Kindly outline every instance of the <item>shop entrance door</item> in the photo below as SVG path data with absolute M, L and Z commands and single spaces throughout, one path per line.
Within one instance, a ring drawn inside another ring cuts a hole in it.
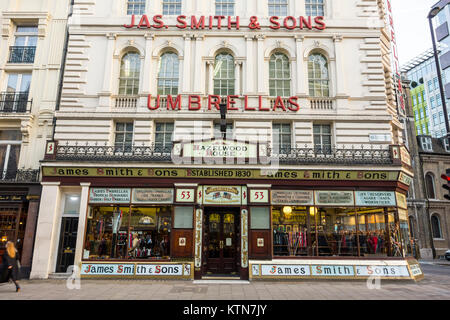
M 206 275 L 232 275 L 237 274 L 237 265 L 239 240 L 239 230 L 240 212 L 239 208 L 205 208 L 205 245 L 207 249 L 206 254 Z
M 74 264 L 74 257 L 75 253 L 77 236 L 78 222 L 78 218 L 70 217 L 63 217 L 62 219 L 60 241 L 58 255 L 56 270 L 56 272 L 66 272 L 68 267 Z

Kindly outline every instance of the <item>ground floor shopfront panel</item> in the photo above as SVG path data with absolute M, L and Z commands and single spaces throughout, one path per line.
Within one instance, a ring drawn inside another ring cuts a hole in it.
M 53 248 L 42 246 L 37 251 L 33 272 L 35 278 L 44 278 L 56 270 L 64 241 L 62 228 L 63 220 L 68 217 L 59 201 L 67 196 L 66 189 L 79 194 L 80 199 L 76 229 L 72 247 L 67 247 L 67 251 L 73 254 L 72 263 L 80 267 L 81 277 L 169 278 L 192 279 L 223 277 L 247 279 L 320 277 L 320 271 L 330 277 L 357 278 L 369 277 L 373 273 L 388 276 L 392 279 L 413 278 L 421 275 L 420 267 L 407 257 L 411 254 L 406 198 L 407 186 L 397 181 L 401 172 L 347 171 L 321 171 L 281 170 L 278 176 L 257 176 L 253 170 L 227 169 L 219 173 L 211 169 L 198 177 L 190 177 L 195 169 L 138 169 L 98 168 L 59 168 L 44 167 L 43 197 L 47 193 L 49 203 L 55 203 L 52 208 L 41 207 L 43 220 L 54 221 L 53 236 L 39 229 L 36 238 L 56 244 Z M 119 175 L 133 173 L 141 170 L 147 174 L 126 178 Z M 113 176 L 101 177 L 106 170 L 110 170 Z

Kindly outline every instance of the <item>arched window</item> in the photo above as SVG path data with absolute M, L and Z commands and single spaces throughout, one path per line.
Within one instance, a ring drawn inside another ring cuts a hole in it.
M 305 0 L 306 15 L 309 16 L 324 16 L 324 0 Z
M 224 53 L 216 55 L 215 61 L 213 78 L 214 80 L 214 94 L 222 96 L 235 95 L 235 68 L 234 59 L 232 55 Z
M 436 198 L 435 193 L 435 189 L 434 178 L 433 174 L 429 173 L 427 173 L 425 177 L 425 181 L 426 187 L 427 197 L 430 199 L 434 199 Z
M 315 97 L 329 97 L 329 78 L 328 63 L 326 58 L 322 54 L 318 53 L 314 53 L 309 56 L 308 67 L 309 91 L 310 96 Z
M 442 238 L 442 234 L 441 230 L 440 221 L 439 217 L 436 215 L 432 215 L 431 220 L 432 234 L 433 232 L 433 238 Z
M 177 95 L 179 86 L 179 60 L 177 54 L 170 52 L 164 53 L 161 57 L 159 68 L 158 77 L 158 95 Z
M 288 58 L 285 54 L 279 53 L 273 53 L 270 59 L 269 66 L 269 82 L 270 96 L 275 97 L 279 96 L 284 97 L 290 97 L 291 93 L 290 86 L 291 88 L 291 82 L 290 63 Z
M 139 91 L 140 64 L 140 55 L 136 52 L 129 52 L 122 58 L 121 65 L 120 75 L 119 92 L 120 95 L 137 95 Z

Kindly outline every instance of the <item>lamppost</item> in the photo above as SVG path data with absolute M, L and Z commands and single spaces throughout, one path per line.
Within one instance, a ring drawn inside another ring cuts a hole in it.
M 443 85 L 440 65 L 437 48 L 435 36 L 433 26 L 432 19 L 440 12 L 441 8 L 439 7 L 435 7 L 429 12 L 428 17 L 430 30 L 432 39 L 434 55 L 439 84 L 442 103 L 442 105 L 445 117 L 446 133 L 447 131 L 446 138 L 450 138 L 450 129 L 448 116 L 446 102 L 446 98 Z
M 225 140 L 226 140 L 226 132 L 227 128 L 226 119 L 227 108 L 227 104 L 223 103 L 221 103 L 219 104 L 220 108 L 220 113 L 221 117 L 220 124 L 220 128 L 222 135 L 222 139 Z

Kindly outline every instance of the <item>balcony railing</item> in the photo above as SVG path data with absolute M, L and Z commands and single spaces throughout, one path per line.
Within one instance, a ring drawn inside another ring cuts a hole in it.
M 34 46 L 10 46 L 10 51 L 8 63 L 34 63 L 34 60 L 36 51 L 36 47 Z
M 331 146 L 323 148 L 316 147 L 312 148 L 308 147 L 285 148 L 278 150 L 268 149 L 268 154 L 272 155 L 273 158 L 278 158 L 280 164 L 323 164 L 325 163 L 332 164 L 353 165 L 366 164 L 388 165 L 393 163 L 391 152 L 389 146 L 361 145 L 343 145 L 341 146 Z
M 58 145 L 56 152 L 56 160 L 67 161 L 133 161 L 166 162 L 171 162 L 171 157 L 172 147 L 162 147 L 153 145 L 149 146 L 100 146 L 96 145 L 92 146 L 86 145 L 67 145 Z
M 19 169 L 17 170 L 12 170 L 0 171 L 0 183 L 28 183 L 39 182 L 40 176 L 40 170 L 38 169 Z
M 310 108 L 314 110 L 333 110 L 334 108 L 334 100 L 335 99 L 323 97 L 325 98 L 309 98 L 310 104 Z
M 134 109 L 137 107 L 138 97 L 136 96 L 119 96 L 115 97 L 115 108 L 130 109 Z
M 14 93 L 2 92 L 0 95 L 0 112 L 9 113 L 25 113 L 31 111 L 32 100 L 28 102 L 28 98 L 29 92 L 18 92 Z
M 268 148 L 268 153 L 273 160 L 286 165 L 318 164 L 365 165 L 386 165 L 393 164 L 393 160 L 389 146 L 356 145 L 341 145 L 343 146 L 330 147 L 325 149 L 305 147 L 287 148 L 278 151 L 273 149 Z M 67 143 L 57 146 L 55 160 L 64 161 L 126 161 L 159 162 L 172 162 L 172 147 L 167 147 L 163 148 L 155 145 L 147 146 L 124 146 L 119 147 L 115 146 L 79 145 L 78 144 L 70 145 Z

